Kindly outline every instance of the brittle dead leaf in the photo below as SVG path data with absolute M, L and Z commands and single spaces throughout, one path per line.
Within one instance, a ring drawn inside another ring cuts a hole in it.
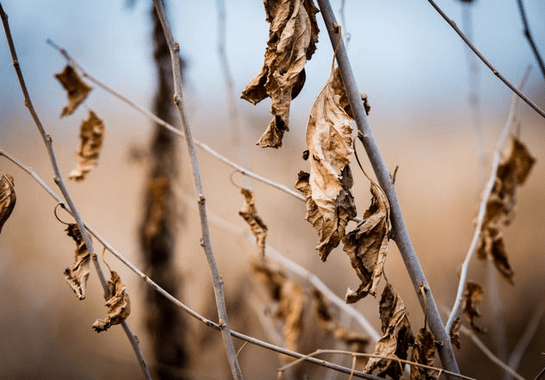
M 14 188 L 14 178 L 9 174 L 0 171 L 0 233 L 4 225 L 11 215 L 16 203 L 16 194 Z
M 93 111 L 89 111 L 88 119 L 83 121 L 80 128 L 80 141 L 77 153 L 78 162 L 79 162 L 78 168 L 74 170 L 69 174 L 69 178 L 78 181 L 84 180 L 87 174 L 97 165 L 100 152 L 102 148 L 105 130 L 104 123 Z
M 77 246 L 75 253 L 75 257 L 74 262 L 70 268 L 66 268 L 64 272 L 65 277 L 68 283 L 79 299 L 82 300 L 86 298 L 86 288 L 90 270 L 90 253 L 84 241 L 81 233 L 77 225 L 78 224 L 69 224 L 66 230 L 68 236 L 74 240 Z
M 264 0 L 266 19 L 270 26 L 263 67 L 256 77 L 251 80 L 243 91 L 241 97 L 255 104 L 268 97 L 272 99 L 271 110 L 273 118 L 257 144 L 263 147 L 269 147 L 280 148 L 284 132 L 289 130 L 289 112 L 291 100 L 295 98 L 305 83 L 305 73 L 304 68 L 306 61 L 310 60 L 315 50 L 319 31 L 316 19 L 317 9 L 312 0 Z
M 62 73 L 56 74 L 54 75 L 59 81 L 67 92 L 69 104 L 63 108 L 61 116 L 62 117 L 73 114 L 79 105 L 84 102 L 92 88 L 83 82 L 72 66 L 66 65 Z
M 473 330 L 480 333 L 484 333 L 487 331 L 476 324 L 476 319 L 482 316 L 478 310 L 478 306 L 482 300 L 484 294 L 484 290 L 480 284 L 471 281 L 467 281 L 465 288 L 464 295 L 463 307 L 462 312 L 468 319 Z
M 125 320 L 130 315 L 130 302 L 128 294 L 126 291 L 126 286 L 124 285 L 116 271 L 111 271 L 111 278 L 108 282 L 109 296 L 105 303 L 108 309 L 107 316 L 105 319 L 98 319 L 93 323 L 92 328 L 97 332 L 105 331 L 113 325 L 119 324 Z
M 347 293 L 345 297 L 347 303 L 353 303 L 363 298 L 369 294 L 374 296 L 381 277 L 388 250 L 389 242 L 390 218 L 390 208 L 388 199 L 378 184 L 371 182 L 371 187 L 372 201 L 370 207 L 364 214 L 364 220 L 356 229 L 345 235 L 343 239 L 344 249 L 345 253 L 349 256 L 351 264 L 361 281 L 357 290 L 348 289 Z
M 435 343 L 435 339 L 432 333 L 425 327 L 420 329 L 413 346 L 411 357 L 411 361 L 417 363 L 429 366 L 433 366 L 435 359 L 436 348 Z M 411 366 L 410 380 L 433 380 L 437 379 L 438 375 L 437 371 L 417 366 Z
M 394 359 L 407 359 L 409 347 L 413 344 L 414 338 L 408 318 L 406 307 L 389 282 L 383 290 L 380 302 L 380 309 L 381 327 L 383 335 L 376 344 L 374 354 L 392 358 L 395 360 L 384 360 L 380 358 L 370 358 L 364 370 L 367 374 L 378 368 L 377 376 L 382 377 L 387 375 L 394 379 L 400 379 L 403 373 L 403 365 Z
M 486 212 L 485 217 L 481 231 L 479 244 L 477 250 L 478 257 L 483 260 L 487 258 L 493 261 L 498 270 L 506 280 L 512 283 L 514 273 L 509 263 L 502 232 L 503 227 L 508 225 L 513 221 L 516 202 L 516 192 L 519 186 L 525 182 L 535 162 L 535 158 L 533 158 L 524 144 L 512 135 L 511 142 L 510 152 L 508 156 L 499 166 L 496 175 L 496 180 L 491 195 L 486 204 Z
M 307 209 L 305 217 L 318 231 L 319 237 L 319 245 L 315 248 L 319 251 L 322 261 L 326 260 L 330 252 L 339 244 L 345 233 L 346 224 L 356 216 L 356 208 L 353 196 L 350 191 L 353 184 L 352 174 L 349 165 L 349 158 L 353 151 L 352 146 L 353 138 L 352 119 L 340 103 L 340 99 L 345 93 L 338 69 L 334 69 L 331 74 L 329 79 L 313 103 L 307 124 L 306 139 L 310 164 L 310 174 L 300 172 L 295 187 L 305 195 Z
M 453 345 L 458 349 L 462 348 L 461 347 L 460 333 L 459 332 L 461 325 L 461 318 L 457 317 L 454 321 L 449 332 L 449 334 L 451 341 L 452 345 Z
M 241 192 L 245 199 L 244 207 L 239 211 L 239 215 L 246 221 L 256 239 L 256 243 L 259 249 L 259 252 L 261 256 L 265 255 L 266 240 L 268 228 L 261 218 L 257 213 L 254 197 L 252 191 L 242 187 Z

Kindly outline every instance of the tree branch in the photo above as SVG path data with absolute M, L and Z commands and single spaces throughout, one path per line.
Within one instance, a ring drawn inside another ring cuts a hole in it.
M 540 68 L 542 74 L 545 80 L 545 66 L 543 60 L 541 56 L 530 32 L 529 25 L 524 7 L 522 0 L 517 0 L 517 2 L 522 21 L 524 29 L 523 32 L 528 41 Z
M 385 192 L 390 203 L 393 232 L 393 237 L 399 249 L 419 300 L 428 320 L 431 331 L 438 342 L 437 346 L 440 359 L 444 368 L 452 372 L 459 373 L 458 367 L 449 336 L 443 325 L 435 300 L 419 262 L 405 225 L 395 189 L 387 167 L 382 157 L 365 112 L 343 41 L 339 37 L 340 29 L 337 24 L 329 0 L 318 0 L 319 6 L 327 28 L 331 43 L 334 49 L 338 42 L 336 57 L 349 101 L 351 109 L 359 131 L 363 133 L 363 143 L 379 184 Z M 419 289 L 423 284 L 426 291 L 426 300 L 423 299 Z
M 471 42 L 465 35 L 458 27 L 454 21 L 448 17 L 440 7 L 432 0 L 427 0 L 431 5 L 452 28 L 460 37 L 464 42 L 477 56 L 492 72 L 498 78 L 512 91 L 533 109 L 540 115 L 545 118 L 545 112 L 538 107 L 535 103 L 526 96 L 511 83 L 500 73 L 495 69 L 492 65 L 483 55 Z
M 204 195 L 194 141 L 193 141 L 190 128 L 186 120 L 184 108 L 183 97 L 182 77 L 179 50 L 179 44 L 175 42 L 163 8 L 162 0 L 154 0 L 154 4 L 162 26 L 170 51 L 173 70 L 174 84 L 174 102 L 177 107 L 182 128 L 186 137 L 186 143 L 193 173 L 193 180 L 196 194 L 198 201 L 202 237 L 201 244 L 205 252 L 209 267 L 213 283 L 220 328 L 222 335 L 225 349 L 233 378 L 239 380 L 244 379 L 241 371 L 231 335 L 223 290 L 223 281 L 219 272 L 213 251 L 212 246 L 207 218 L 207 212 L 205 204 L 206 199 Z

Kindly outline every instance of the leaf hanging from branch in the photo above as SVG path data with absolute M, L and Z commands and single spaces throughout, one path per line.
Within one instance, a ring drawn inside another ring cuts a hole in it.
M 14 178 L 9 174 L 4 173 L 0 170 L 0 233 L 4 225 L 11 215 L 16 203 L 16 194 L 14 188 Z
M 478 306 L 482 300 L 484 294 L 484 290 L 480 284 L 470 281 L 468 281 L 465 288 L 463 308 L 462 312 L 468 319 L 473 330 L 485 334 L 486 330 L 476 324 L 476 319 L 480 317 L 481 315 L 478 309 Z
M 79 105 L 84 102 L 92 88 L 83 82 L 72 66 L 66 65 L 62 73 L 56 74 L 54 75 L 59 81 L 67 92 L 69 104 L 63 108 L 61 116 L 62 117 L 73 114 Z
M 268 97 L 272 100 L 271 111 L 273 118 L 266 130 L 258 142 L 258 146 L 280 148 L 284 132 L 289 130 L 289 112 L 291 100 L 295 98 L 303 87 L 305 80 L 305 73 L 304 68 L 306 61 L 310 60 L 315 50 L 319 31 L 316 19 L 317 9 L 312 0 L 264 0 L 266 19 L 270 26 L 263 67 L 257 76 L 250 81 L 242 93 L 242 98 L 254 104 Z
M 435 359 L 436 348 L 435 343 L 435 339 L 432 333 L 425 327 L 420 329 L 414 343 L 411 355 L 411 361 L 417 363 L 429 366 L 433 366 Z M 417 366 L 411 366 L 410 380 L 432 380 L 437 379 L 438 375 L 437 371 Z
M 257 213 L 254 197 L 252 191 L 242 187 L 241 192 L 245 199 L 244 207 L 239 211 L 239 215 L 246 221 L 256 239 L 256 243 L 258 247 L 260 255 L 263 257 L 265 254 L 266 240 L 268 228 L 261 218 Z
M 408 318 L 406 309 L 401 299 L 389 282 L 384 289 L 380 302 L 380 310 L 381 326 L 383 335 L 376 344 L 374 354 L 392 358 L 395 360 L 385 360 L 378 358 L 370 358 L 364 370 L 367 374 L 378 368 L 377 376 L 382 377 L 387 375 L 394 379 L 400 379 L 403 372 L 403 365 L 396 361 L 396 358 L 403 359 L 407 359 L 409 347 L 413 344 L 414 338 Z
M 109 296 L 105 303 L 108 309 L 107 316 L 105 319 L 98 319 L 93 323 L 92 328 L 97 332 L 105 331 L 113 325 L 119 324 L 125 320 L 130 315 L 130 302 L 128 294 L 126 291 L 126 286 L 124 285 L 116 271 L 111 271 L 111 278 L 108 282 Z
M 352 146 L 352 119 L 341 105 L 340 100 L 345 93 L 338 69 L 332 71 L 330 78 L 313 103 L 307 124 L 306 139 L 310 164 L 310 174 L 300 172 L 295 187 L 302 192 L 306 199 L 306 219 L 318 230 L 319 238 L 318 250 L 322 261 L 326 260 L 330 252 L 339 244 L 345 233 L 346 224 L 356 215 L 356 207 L 350 190 L 353 184 L 352 174 L 349 165 L 349 158 L 353 151 Z
M 533 158 L 524 144 L 514 136 L 511 139 L 510 152 L 508 156 L 499 166 L 496 175 L 495 183 L 491 194 L 486 205 L 486 213 L 481 231 L 480 240 L 477 250 L 478 257 L 483 260 L 487 258 L 493 261 L 496 267 L 505 279 L 512 283 L 513 281 L 513 271 L 509 263 L 503 238 L 503 227 L 508 225 L 513 221 L 516 202 L 516 192 L 519 186 L 524 184 L 535 162 L 535 158 Z
M 374 296 L 381 277 L 383 273 L 383 268 L 387 255 L 389 243 L 390 219 L 390 208 L 388 200 L 386 196 L 378 184 L 372 181 L 370 191 L 371 189 L 372 199 L 370 207 L 364 214 L 364 221 L 357 228 L 346 235 L 343 239 L 344 249 L 345 253 L 349 256 L 351 264 L 361 281 L 357 290 L 348 289 L 347 293 L 345 297 L 347 303 L 354 303 L 370 294 Z
M 90 271 L 90 254 L 77 224 L 69 224 L 66 230 L 68 236 L 74 240 L 77 246 L 75 253 L 75 257 L 73 265 L 69 268 L 65 269 L 64 274 L 67 281 L 70 286 L 80 300 L 85 299 L 87 282 Z
M 89 111 L 88 119 L 83 121 L 80 128 L 80 141 L 77 153 L 78 163 L 79 163 L 78 168 L 74 170 L 69 174 L 69 178 L 78 181 L 84 180 L 89 172 L 97 165 L 100 152 L 102 148 L 105 130 L 103 122 L 93 111 Z

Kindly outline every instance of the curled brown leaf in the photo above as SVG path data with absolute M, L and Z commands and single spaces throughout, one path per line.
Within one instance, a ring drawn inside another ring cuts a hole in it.
M 411 361 L 415 363 L 422 364 L 428 366 L 433 366 L 435 359 L 436 348 L 435 343 L 435 339 L 432 333 L 425 327 L 420 329 L 416 337 L 411 354 Z M 410 380 L 433 380 L 437 379 L 438 375 L 437 371 L 417 366 L 411 366 Z
M 68 236 L 74 240 L 77 246 L 75 252 L 75 257 L 74 262 L 70 268 L 66 268 L 64 272 L 65 278 L 68 283 L 79 299 L 82 300 L 86 298 L 86 288 L 90 270 L 90 253 L 84 241 L 81 233 L 77 225 L 78 224 L 69 224 L 66 230 Z
M 408 318 L 406 308 L 403 302 L 392 286 L 388 283 L 383 291 L 380 302 L 380 311 L 381 327 L 383 335 L 377 343 L 374 352 L 375 355 L 386 356 L 395 360 L 386 360 L 379 358 L 370 358 L 364 370 L 367 374 L 378 369 L 377 376 L 383 376 L 387 375 L 394 379 L 400 379 L 403 373 L 403 365 L 394 359 L 407 359 L 409 347 L 413 344 L 414 338 Z
M 119 324 L 125 320 L 130 315 L 130 302 L 128 294 L 126 291 L 126 287 L 120 278 L 117 272 L 111 270 L 111 277 L 108 282 L 109 296 L 105 303 L 108 309 L 106 318 L 102 319 L 98 319 L 93 323 L 92 328 L 97 332 L 105 331 L 113 325 Z
M 534 164 L 535 160 L 522 142 L 513 136 L 511 140 L 510 152 L 506 158 L 498 167 L 494 187 L 486 205 L 486 212 L 481 231 L 477 254 L 480 259 L 490 259 L 505 279 L 512 283 L 514 273 L 509 262 L 503 238 L 503 228 L 513 221 L 516 202 L 516 192 L 519 186 L 524 184 Z
M 241 192 L 245 199 L 245 202 L 242 209 L 239 211 L 239 215 L 246 221 L 256 239 L 256 243 L 258 247 L 261 256 L 265 255 L 266 240 L 268 228 L 259 215 L 258 215 L 253 194 L 254 193 L 250 190 L 243 188 Z
M 59 81 L 67 92 L 68 100 L 69 101 L 68 105 L 64 107 L 62 112 L 61 117 L 73 114 L 79 105 L 84 102 L 92 88 L 83 82 L 72 66 L 66 65 L 62 73 L 56 74 L 55 76 Z
M 16 203 L 16 194 L 14 188 L 14 178 L 9 174 L 4 173 L 0 170 L 0 233 L 4 225 L 11 215 Z
M 457 317 L 454 321 L 449 332 L 451 342 L 456 348 L 460 349 L 461 347 L 460 333 L 459 332 L 461 325 L 461 318 Z
M 466 317 L 468 319 L 473 330 L 480 333 L 484 333 L 487 331 L 476 324 L 476 319 L 480 317 L 481 315 L 478 309 L 478 306 L 482 300 L 484 294 L 484 290 L 480 284 L 470 281 L 468 281 L 465 288 L 464 295 L 463 307 L 462 312 Z
M 266 130 L 258 142 L 259 146 L 279 148 L 282 144 L 283 133 L 289 130 L 289 112 L 291 100 L 297 96 L 305 82 L 305 73 L 304 68 L 306 61 L 310 59 L 316 49 L 319 31 L 316 19 L 317 9 L 312 0 L 264 0 L 266 19 L 270 26 L 263 67 L 256 77 L 251 80 L 243 91 L 241 97 L 255 104 L 268 97 L 272 100 L 271 111 L 273 118 Z
M 88 119 L 83 121 L 80 128 L 80 140 L 77 153 L 78 163 L 78 168 L 74 170 L 69 174 L 69 178 L 78 181 L 84 180 L 87 174 L 97 165 L 100 152 L 102 148 L 105 130 L 104 123 L 93 111 L 89 111 Z
M 390 218 L 390 208 L 388 200 L 385 194 L 376 183 L 372 182 L 371 185 L 372 202 L 369 208 L 364 215 L 364 221 L 354 230 L 345 235 L 343 239 L 344 249 L 345 253 L 349 256 L 351 264 L 358 276 L 361 282 L 357 290 L 348 289 L 347 293 L 345 297 L 347 303 L 353 303 L 370 294 L 374 296 L 381 277 L 388 250 L 389 242 Z

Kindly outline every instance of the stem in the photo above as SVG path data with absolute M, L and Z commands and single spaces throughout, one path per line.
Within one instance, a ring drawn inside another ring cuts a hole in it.
M 0 2 L 0 13 L 13 62 L 14 67 L 24 96 L 24 104 L 28 109 L 39 132 L 45 144 L 54 172 L 54 180 L 71 210 L 86 245 L 88 249 L 104 291 L 105 300 L 109 297 L 108 282 L 93 247 L 92 242 L 85 229 L 85 225 L 77 209 L 63 180 L 54 151 L 52 138 L 45 130 L 33 106 L 19 63 L 8 21 L 8 16 L 4 11 Z M 124 330 L 134 350 L 143 372 L 145 378 L 151 380 L 151 376 L 147 367 L 136 336 L 132 333 L 128 325 L 125 320 L 124 325 Z
M 498 141 L 496 148 L 490 176 L 479 209 L 475 231 L 467 253 L 461 268 L 460 277 L 455 303 L 451 311 L 446 326 L 446 330 L 450 332 L 455 319 L 458 317 L 463 299 L 464 290 L 467 279 L 469 264 L 477 248 L 480 239 L 480 235 L 486 214 L 486 206 L 492 192 L 495 183 L 496 175 L 499 165 L 501 157 L 501 150 L 508 136 L 515 119 L 516 107 L 518 103 L 518 99 L 513 96 L 509 114 L 505 125 Z M 529 74 L 529 70 L 527 70 L 521 82 L 520 87 L 522 88 Z
M 198 207 L 199 211 L 202 237 L 201 244 L 205 252 L 212 278 L 220 328 L 225 349 L 233 378 L 239 380 L 244 379 L 239 365 L 228 322 L 228 318 L 223 291 L 223 281 L 220 275 L 215 258 L 212 247 L 205 203 L 206 199 L 204 195 L 195 146 L 189 126 L 186 120 L 183 101 L 181 65 L 179 51 L 179 44 L 175 42 L 163 8 L 162 0 L 154 0 L 154 4 L 162 26 L 169 48 L 172 62 L 174 82 L 174 102 L 178 110 L 182 128 L 185 134 L 188 152 L 193 173 L 193 177 L 195 192 L 198 198 Z
M 492 65 L 483 55 L 471 42 L 465 35 L 458 27 L 454 21 L 450 19 L 438 5 L 432 0 L 427 0 L 431 5 L 452 28 L 460 37 L 464 42 L 477 56 L 492 72 L 498 78 L 512 91 L 540 115 L 545 118 L 545 112 L 542 110 L 531 100 L 520 91 L 492 66 Z
M 444 327 L 434 298 L 418 259 L 405 225 L 395 189 L 387 167 L 382 157 L 363 106 L 343 40 L 338 37 L 339 30 L 329 0 L 318 0 L 319 6 L 329 34 L 333 48 L 338 44 L 336 56 L 337 60 L 352 112 L 358 128 L 363 134 L 363 143 L 379 184 L 386 194 L 390 203 L 393 232 L 393 237 L 399 249 L 419 300 L 428 320 L 431 331 L 437 341 L 437 348 L 443 367 L 452 372 L 459 373 L 458 367 L 449 336 Z M 424 285 L 426 299 L 425 301 L 419 289 Z
M 545 79 L 545 65 L 536 45 L 530 32 L 529 26 L 522 0 L 517 0 L 517 2 L 521 17 L 524 29 L 523 32 L 528 41 L 537 61 L 544 79 Z

